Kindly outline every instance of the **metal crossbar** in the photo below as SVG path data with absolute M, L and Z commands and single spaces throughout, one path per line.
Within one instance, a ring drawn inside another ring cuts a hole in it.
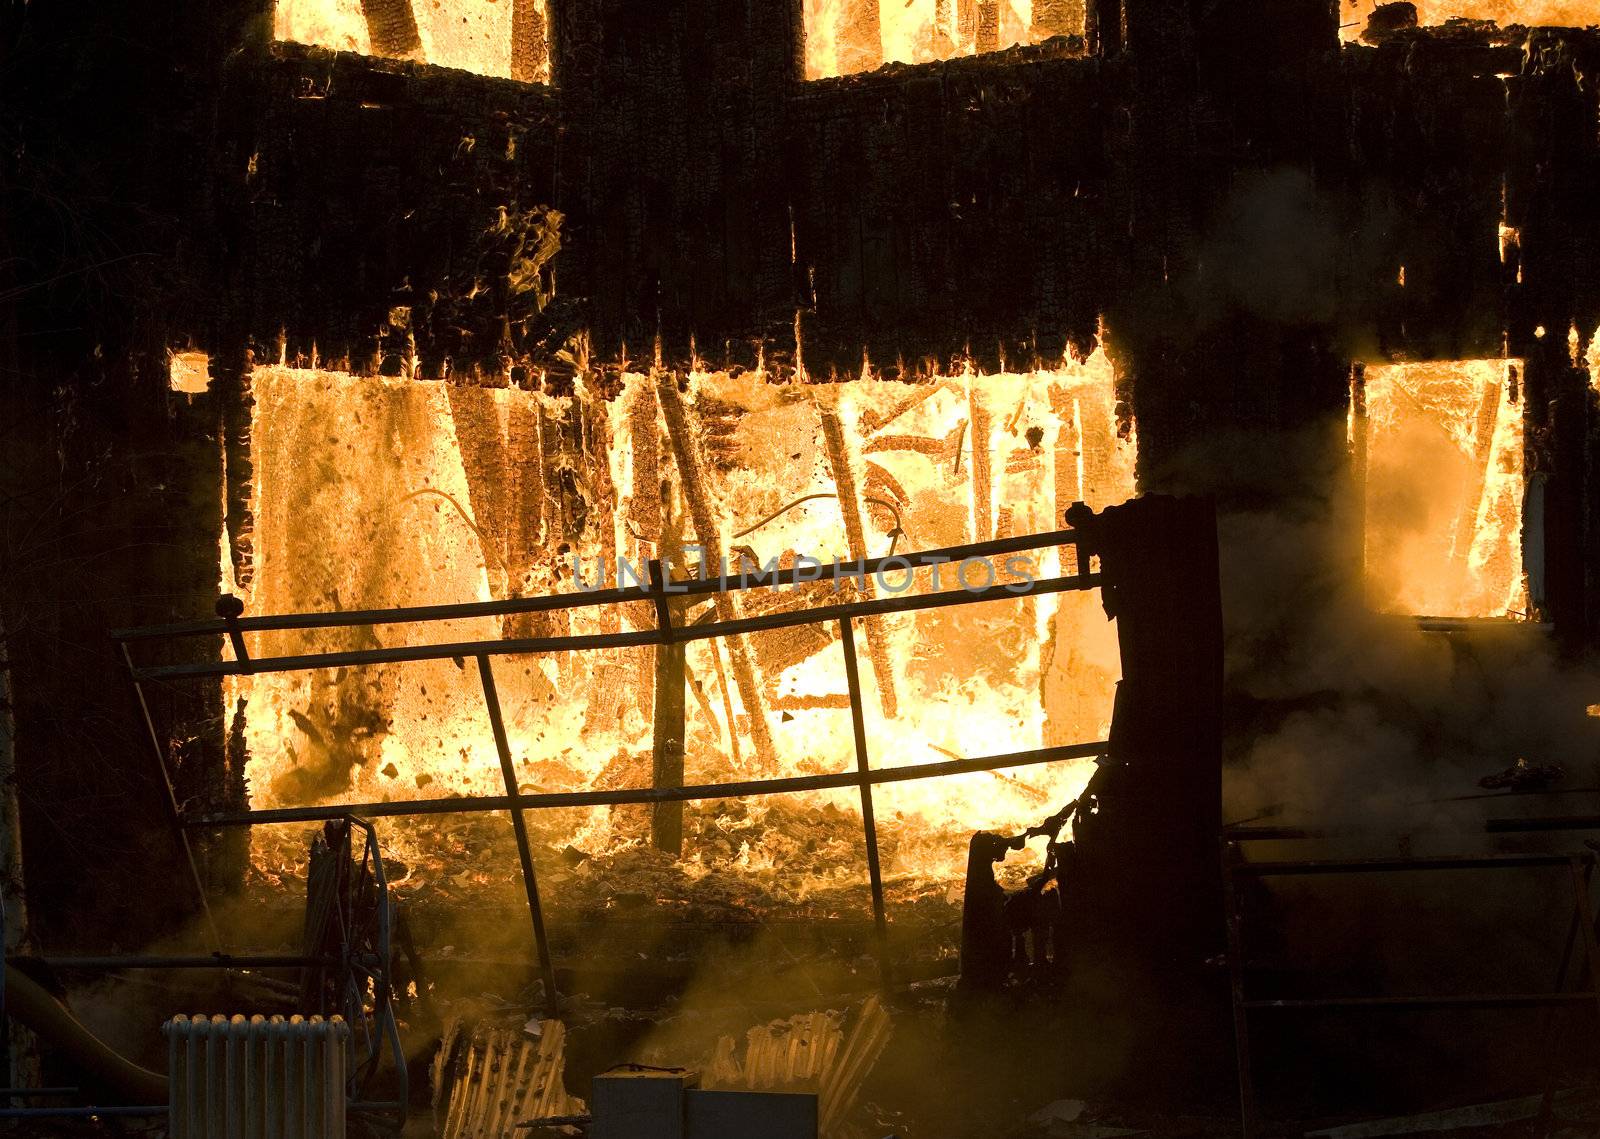
M 853 621 L 883 615 L 1097 588 L 1103 583 L 1072 529 L 917 552 L 821 565 L 671 579 L 662 574 L 641 585 L 499 601 L 355 611 L 246 617 L 219 604 L 219 619 L 113 631 L 127 666 L 166 794 L 164 805 L 209 924 L 210 908 L 187 835 L 194 829 L 306 822 L 349 816 L 368 818 L 496 811 L 510 813 L 548 1010 L 556 1012 L 554 973 L 532 851 L 523 815 L 524 810 L 694 801 L 852 787 L 859 788 L 877 949 L 885 986 L 892 975 L 872 790 L 875 785 L 1104 755 L 1109 745 L 1102 741 L 874 770 L 869 762 Z M 520 793 L 491 664 L 494 657 L 675 644 L 782 628 L 835 623 L 843 651 L 854 739 L 855 771 L 678 787 L 631 788 L 551 794 Z M 305 806 L 186 816 L 178 804 L 166 758 L 144 691 L 145 684 L 341 667 L 466 658 L 475 659 L 506 794 L 319 807 Z M 872 599 L 717 622 L 674 624 L 668 599 L 865 577 L 1061 547 L 1075 549 L 1077 573 L 966 589 Z M 557 637 L 496 639 L 258 658 L 248 656 L 244 633 L 405 625 L 617 605 L 644 601 L 656 615 L 656 627 L 629 632 Z M 235 659 L 141 667 L 133 661 L 130 645 L 215 636 L 228 638 Z M 213 949 L 221 954 L 220 936 L 212 922 Z
M 1393 1011 L 1477 1010 L 1499 1008 L 1546 1008 L 1546 1036 L 1552 1010 L 1566 1005 L 1589 1004 L 1600 1014 L 1600 943 L 1596 940 L 1595 917 L 1590 901 L 1590 878 L 1595 860 L 1592 854 L 1519 854 L 1312 860 L 1243 861 L 1240 842 L 1259 836 L 1224 831 L 1222 845 L 1224 903 L 1243 1139 L 1257 1139 L 1265 1126 L 1257 1100 L 1250 1041 L 1251 1013 L 1323 1012 L 1340 1010 Z M 1245 995 L 1244 922 L 1235 882 L 1238 878 L 1541 868 L 1567 867 L 1572 891 L 1572 914 L 1553 992 L 1379 996 L 1369 995 L 1298 999 L 1251 999 Z M 1565 990 L 1573 953 L 1580 937 L 1589 969 L 1589 989 Z M 1541 1103 L 1540 1121 L 1548 1121 L 1554 1086 L 1546 1086 Z
M 582 608 L 654 600 L 659 592 L 646 583 L 635 586 L 481 602 L 330 612 L 320 612 L 210 619 L 110 631 L 111 638 L 117 642 L 223 635 L 234 629 L 249 632 L 402 624 Z M 797 567 L 773 570 L 757 569 L 726 578 L 708 576 L 669 581 L 665 592 L 679 597 L 802 584 L 875 575 L 884 570 L 920 569 L 975 558 L 1077 545 L 1079 535 L 1068 529 L 965 545 L 819 565 L 813 574 Z
M 473 796 L 310 807 L 268 808 L 183 818 L 181 825 L 191 829 L 313 822 L 353 815 L 365 817 L 400 817 L 506 811 L 515 806 L 524 809 L 542 809 L 706 801 L 832 789 L 910 781 L 1101 756 L 1107 751 L 1104 741 L 889 768 L 713 784 L 552 793 L 519 793 L 515 796 Z

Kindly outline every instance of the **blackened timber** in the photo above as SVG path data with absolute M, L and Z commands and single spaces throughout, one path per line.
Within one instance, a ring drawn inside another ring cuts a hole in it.
M 999 0 L 978 0 L 977 11 L 976 50 L 980 53 L 994 52 L 999 46 Z
M 674 375 L 663 372 L 657 376 L 656 388 L 668 435 L 676 460 L 682 485 L 703 557 L 710 563 L 720 565 L 723 557 L 720 534 L 713 515 L 697 443 L 692 436 Z M 776 756 L 765 716 L 764 701 L 756 681 L 748 647 L 739 634 L 730 634 L 728 650 L 733 678 L 746 714 L 758 761 L 770 771 L 776 766 Z M 738 623 L 738 608 L 731 594 L 719 591 L 716 595 L 717 611 L 723 625 L 729 628 Z
M 685 703 L 687 646 L 682 642 L 670 641 L 655 647 L 652 766 L 652 785 L 658 788 L 682 788 L 685 776 L 686 707 Z M 651 818 L 651 837 L 654 848 L 681 857 L 683 840 L 683 810 L 681 801 L 655 803 Z M 657 598 L 658 620 L 663 628 L 671 628 L 671 608 L 664 591 Z M 650 561 L 651 583 L 660 588 L 664 583 L 664 568 L 660 558 Z
M 1083 352 L 1093 349 L 1111 278 L 1105 130 L 1114 96 L 1099 62 L 1082 57 L 1081 41 L 1056 40 L 1044 45 L 806 84 L 791 98 L 788 114 L 797 283 L 806 373 L 817 378 L 859 375 L 864 353 L 877 374 L 902 377 L 947 373 L 972 357 L 981 373 L 997 370 L 1001 360 L 1028 363 L 1042 344 L 1053 363 L 1067 341 Z
M 838 63 L 841 75 L 876 70 L 883 62 L 879 0 L 845 0 L 835 31 L 838 47 Z
M 373 54 L 399 58 L 420 58 L 422 44 L 411 0 L 362 0 L 362 7 L 365 17 Z
M 403 369 L 410 337 L 425 378 L 503 376 L 505 339 L 510 333 L 516 365 L 536 365 L 555 377 L 572 366 L 561 358 L 566 339 L 585 323 L 571 297 L 548 298 L 548 270 L 532 268 L 551 232 L 559 135 L 556 102 L 548 87 L 279 42 L 266 58 L 246 54 L 228 63 L 240 92 L 261 92 L 255 105 L 230 106 L 249 131 L 217 165 L 241 173 L 225 216 L 238 220 L 242 235 L 230 243 L 229 255 L 239 263 L 225 291 L 230 312 L 248 331 L 258 359 L 279 360 L 278 336 L 284 334 L 281 358 L 295 366 L 312 362 L 359 372 Z M 307 163 L 307 147 L 341 155 L 337 164 Z
M 247 351 L 234 349 L 210 360 L 212 385 L 221 403 L 224 465 L 224 521 L 228 552 L 234 583 L 247 590 L 254 579 L 254 462 L 251 447 L 251 428 L 254 404 L 252 389 L 253 364 Z
M 993 481 L 991 454 L 991 439 L 992 425 L 989 413 L 982 403 L 977 386 L 973 385 L 968 387 L 970 422 L 968 428 L 971 456 L 970 475 L 974 541 L 984 542 L 994 538 Z
M 1519 87 L 1498 77 L 1521 70 L 1520 53 L 1495 53 L 1479 62 L 1475 47 L 1420 40 L 1412 44 L 1348 49 L 1338 59 L 1347 101 L 1345 179 L 1363 185 L 1361 207 L 1353 213 L 1349 246 L 1351 280 L 1341 317 L 1353 327 L 1370 328 L 1381 354 L 1416 359 L 1455 359 L 1499 356 L 1503 354 L 1507 292 L 1498 229 L 1523 198 L 1515 172 L 1516 148 L 1509 134 L 1508 97 L 1514 109 Z
M 1516 238 L 1517 272 L 1508 285 L 1507 354 L 1524 359 L 1525 465 L 1529 486 L 1543 491 L 1544 596 L 1532 598 L 1555 627 L 1557 643 L 1569 653 L 1595 641 L 1600 575 L 1594 556 L 1600 497 L 1595 494 L 1597 413 L 1589 378 L 1568 352 L 1567 333 L 1575 324 L 1581 344 L 1600 322 L 1600 275 L 1593 252 L 1600 244 L 1600 223 L 1589 206 L 1600 161 L 1600 136 L 1593 127 L 1600 114 L 1600 93 L 1590 84 L 1572 82 L 1573 73 L 1592 73 L 1600 59 L 1600 38 L 1593 33 L 1531 28 L 1510 71 L 1504 117 L 1504 221 Z
M 1082 34 L 1085 21 L 1083 0 L 1034 0 L 1031 16 L 1030 38 L 1036 41 L 1060 35 Z
M 1123 29 L 1123 11 L 1122 0 L 1087 0 L 1086 25 L 1086 35 L 1092 51 L 1098 56 L 1107 57 L 1116 56 L 1121 52 L 1124 38 Z
M 548 75 L 549 54 L 548 33 L 543 0 L 512 0 L 512 45 L 511 78 L 525 82 L 545 81 Z
M 851 458 L 837 410 L 819 402 L 818 409 L 827 458 L 834 480 L 850 553 L 858 560 L 867 558 L 860 502 Z M 866 624 L 869 657 L 872 663 L 884 715 L 891 720 L 898 712 L 893 672 L 888 660 L 885 633 L 879 621 L 870 618 Z M 868 577 L 861 578 L 863 595 L 870 599 L 873 595 Z

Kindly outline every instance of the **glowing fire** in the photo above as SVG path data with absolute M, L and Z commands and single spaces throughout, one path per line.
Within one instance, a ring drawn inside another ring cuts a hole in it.
M 806 68 L 809 80 L 873 70 L 885 62 L 921 63 L 948 59 L 1040 41 L 1059 35 L 1084 32 L 1084 0 L 805 0 Z
M 362 0 L 277 0 L 274 18 L 275 38 L 364 54 L 388 54 L 489 76 L 518 78 L 534 82 L 549 82 L 549 61 L 546 46 L 547 0 L 391 0 L 387 7 L 409 9 L 415 29 L 388 33 L 408 46 L 385 49 L 382 36 L 373 34 L 368 7 Z M 537 30 L 525 65 L 515 60 L 515 25 L 525 7 L 530 26 Z
M 1419 25 L 1425 27 L 1441 26 L 1455 17 L 1494 21 L 1503 28 L 1512 25 L 1583 27 L 1594 24 L 1597 18 L 1593 0 L 1415 0 Z M 1341 32 L 1346 40 L 1356 40 L 1365 27 L 1371 12 L 1386 0 L 1341 0 Z
M 1422 615 L 1453 617 L 1525 616 L 1528 601 L 1520 556 L 1524 481 L 1520 362 L 1502 359 L 1370 366 L 1364 371 L 1367 420 L 1365 487 L 1368 592 L 1382 608 Z
M 572 555 L 592 582 L 597 562 L 642 564 L 665 546 L 697 538 L 696 509 L 710 509 L 720 552 L 730 558 L 853 557 L 851 534 L 870 556 L 1055 529 L 1071 501 L 1107 506 L 1133 494 L 1133 441 L 1118 435 L 1110 364 L 1099 354 L 1052 370 L 909 384 L 868 379 L 835 385 L 771 385 L 759 375 L 694 374 L 676 410 L 700 478 L 685 478 L 668 409 L 677 385 L 635 375 L 611 402 L 581 390 L 574 398 L 282 368 L 255 371 L 256 572 L 248 610 L 259 613 L 441 603 L 573 591 Z M 1104 738 L 1118 669 L 1115 633 L 1094 593 L 1071 593 L 894 616 L 858 632 L 869 746 L 875 766 L 898 766 Z M 240 678 L 230 696 L 245 698 L 251 798 L 256 807 L 504 791 L 474 670 L 447 662 Z M 854 754 L 841 651 L 833 631 L 810 627 L 753 635 L 744 646 L 754 690 L 742 683 L 736 647 L 722 640 L 687 647 L 686 776 L 689 783 L 852 769 Z M 650 785 L 654 649 L 499 659 L 495 669 L 523 789 L 543 791 Z M 926 880 L 958 876 L 969 832 L 1033 823 L 1078 793 L 1088 762 L 898 784 L 877 794 L 887 874 Z M 651 628 L 650 611 L 585 608 L 555 614 L 452 622 L 444 626 L 255 636 L 254 655 L 431 641 Z M 638 808 L 534 812 L 541 842 L 598 854 L 649 840 Z M 722 855 L 686 842 L 686 865 L 772 866 L 780 849 L 756 833 Z M 737 602 L 748 615 L 764 606 L 834 603 L 838 594 L 751 590 Z M 796 798 L 846 822 L 859 813 L 852 793 Z M 860 877 L 859 824 L 835 869 Z M 735 805 L 742 820 L 763 818 L 778 798 Z M 860 528 L 851 530 L 840 495 L 857 498 Z M 1055 550 L 1034 571 L 1060 572 Z M 727 803 L 689 808 L 723 818 Z M 386 824 L 403 847 L 404 826 Z

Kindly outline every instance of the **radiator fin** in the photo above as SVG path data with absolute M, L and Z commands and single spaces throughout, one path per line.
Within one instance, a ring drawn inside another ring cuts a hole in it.
M 184 1016 L 170 1020 L 164 1030 L 168 1040 L 170 1084 L 169 1121 L 171 1139 L 345 1139 L 345 1085 L 350 1031 L 342 1018 Z

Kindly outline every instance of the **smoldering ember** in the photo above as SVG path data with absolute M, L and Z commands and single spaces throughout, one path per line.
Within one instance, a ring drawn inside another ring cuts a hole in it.
M 1577 0 L 23 0 L 0 6 L 0 1059 L 0 1134 L 191 1139 L 1018 1139 L 1600 1135 L 1600 3 Z

